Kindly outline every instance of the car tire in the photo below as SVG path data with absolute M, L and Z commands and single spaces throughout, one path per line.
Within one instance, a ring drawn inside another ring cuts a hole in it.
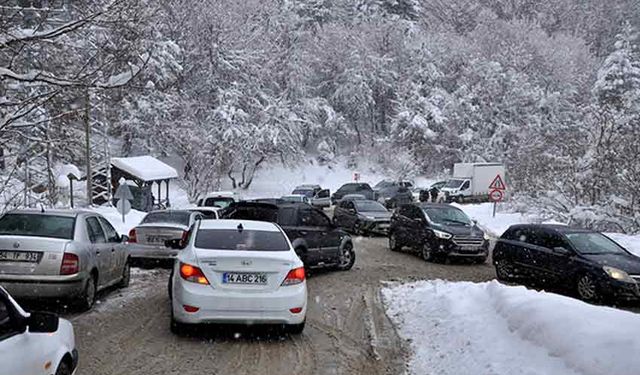
M 174 268 L 172 268 L 168 281 L 168 292 L 169 298 L 171 301 L 172 297 L 172 285 L 174 273 Z
M 426 242 L 425 242 L 420 250 L 420 254 L 422 258 L 422 259 L 428 262 L 433 262 L 435 259 L 435 257 L 432 250 L 430 245 Z
M 82 311 L 87 311 L 91 309 L 94 305 L 96 300 L 97 288 L 97 281 L 95 275 L 91 274 L 86 283 L 83 290 L 78 299 L 77 304 L 78 309 Z
M 71 375 L 72 373 L 70 366 L 65 362 L 63 360 L 59 365 L 55 373 L 55 375 Z
M 353 266 L 355 262 L 355 256 L 356 258 L 355 252 L 353 248 L 353 244 L 351 242 L 347 242 L 341 247 L 340 252 L 340 256 L 338 260 L 338 264 L 337 269 L 341 271 L 345 271 L 350 270 Z
M 119 288 L 126 288 L 129 286 L 131 277 L 131 267 L 128 258 L 124 266 L 122 275 L 121 280 L 118 285 Z
M 505 261 L 498 261 L 495 265 L 496 278 L 500 281 L 510 281 L 514 279 L 515 275 L 515 268 L 511 262 Z
M 294 249 L 295 252 L 303 263 L 305 267 L 309 266 L 306 261 L 306 251 L 307 251 L 304 247 L 300 246 Z
M 292 335 L 300 335 L 304 331 L 306 320 L 299 324 L 286 325 L 285 328 L 285 332 Z
M 389 235 L 389 249 L 392 251 L 397 252 L 402 250 L 402 244 L 399 242 L 395 233 L 391 232 Z
M 594 279 L 588 274 L 581 274 L 576 281 L 576 291 L 578 295 L 583 301 L 592 302 L 600 302 L 601 298 L 598 288 Z

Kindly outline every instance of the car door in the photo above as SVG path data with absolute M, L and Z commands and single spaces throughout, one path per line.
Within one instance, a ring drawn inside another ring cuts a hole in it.
M 106 219 L 99 217 L 99 220 L 106 236 L 107 250 L 111 253 L 110 260 L 111 269 L 110 276 L 110 283 L 120 279 L 123 273 L 127 255 L 126 252 L 126 245 L 121 242 L 121 237 L 115 229 Z
M 88 216 L 85 220 L 90 242 L 90 247 L 95 257 L 98 270 L 98 287 L 100 288 L 105 286 L 113 279 L 111 247 L 107 242 L 105 234 L 99 221 L 97 216 Z
M 3 374 L 47 374 L 44 367 L 48 360 L 47 352 L 50 348 L 42 346 L 42 342 L 39 342 L 20 326 L 20 316 L 14 306 L 4 294 L 0 292 L 0 362 Z
M 407 232 L 408 244 L 415 247 L 422 246 L 426 235 L 426 219 L 423 212 L 419 207 L 412 205 L 407 205 L 408 209 L 409 207 L 407 218 Z
M 546 250 L 544 246 L 545 237 L 543 235 L 544 231 L 539 228 L 523 228 L 518 235 L 522 244 L 522 248 L 517 257 L 519 263 L 523 268 L 527 275 L 541 281 L 547 278 L 545 267 L 545 254 Z
M 317 262 L 322 262 L 331 259 L 331 252 L 337 249 L 331 249 L 332 245 L 329 234 L 332 229 L 328 217 L 317 210 L 310 207 L 304 207 L 299 209 L 298 213 L 299 221 L 299 234 L 304 237 L 308 247 L 308 256 Z
M 330 190 L 328 189 L 323 189 L 318 191 L 315 195 L 313 199 L 313 204 L 319 206 L 323 207 L 331 205 L 330 204 Z
M 347 201 L 341 201 L 335 206 L 333 214 L 333 221 L 335 225 L 340 227 L 344 227 L 344 219 Z
M 409 245 L 408 238 L 408 234 L 407 227 L 409 220 L 408 216 L 409 212 L 410 206 L 401 206 L 392 217 L 392 229 L 396 237 L 401 243 Z
M 575 254 L 572 247 L 566 239 L 560 234 L 554 231 L 547 229 L 541 232 L 538 256 L 538 261 L 540 265 L 540 273 L 543 278 L 543 281 L 555 284 L 564 279 L 571 273 L 572 265 L 574 261 L 573 255 Z
M 355 230 L 355 224 L 357 220 L 357 214 L 356 207 L 354 201 L 346 201 L 345 204 L 344 214 L 343 218 L 344 228 L 348 228 L 351 230 Z

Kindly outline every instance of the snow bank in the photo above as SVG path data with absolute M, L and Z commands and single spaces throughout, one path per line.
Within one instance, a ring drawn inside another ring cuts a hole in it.
M 632 253 L 640 257 L 640 235 L 630 236 L 632 235 L 627 235 L 619 233 L 606 233 L 610 238 L 617 242 L 626 249 Z
M 411 374 L 473 375 L 482 374 L 533 374 L 634 375 L 640 373 L 640 316 L 629 312 L 587 304 L 571 298 L 529 290 L 523 287 L 509 287 L 494 281 L 480 284 L 467 282 L 455 283 L 436 280 L 399 285 L 384 289 L 382 293 L 389 317 L 399 329 L 399 334 L 410 343 L 413 353 L 409 368 Z
M 95 207 L 90 209 L 104 216 L 114 227 L 120 234 L 127 235 L 131 229 L 138 225 L 147 213 L 132 209 L 125 217 L 125 221 L 123 222 L 121 213 L 119 213 L 115 207 L 104 206 Z
M 481 226 L 497 237 L 501 236 L 511 225 L 526 223 L 533 221 L 532 219 L 525 216 L 520 213 L 513 213 L 497 212 L 495 217 L 493 217 L 493 203 L 469 204 L 459 205 L 461 204 L 452 203 L 452 205 L 458 207 L 468 215 L 472 219 L 477 220 Z

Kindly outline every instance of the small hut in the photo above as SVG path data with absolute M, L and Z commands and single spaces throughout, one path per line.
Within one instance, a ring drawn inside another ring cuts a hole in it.
M 170 181 L 178 178 L 178 173 L 174 168 L 151 156 L 148 155 L 144 156 L 121 158 L 111 158 L 111 179 L 114 192 L 119 185 L 119 181 L 123 178 L 126 180 L 133 181 L 139 189 L 139 194 L 134 193 L 134 199 L 139 201 L 131 203 L 133 207 L 144 211 L 148 211 L 155 208 L 166 208 L 170 207 L 170 198 L 169 193 Z M 153 190 L 157 191 L 157 196 L 153 196 Z M 164 197 L 161 195 L 164 189 Z M 163 184 L 166 186 L 163 190 Z

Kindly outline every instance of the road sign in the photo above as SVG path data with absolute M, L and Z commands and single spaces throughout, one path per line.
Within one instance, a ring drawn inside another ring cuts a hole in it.
M 130 201 L 129 201 L 125 199 L 119 199 L 116 204 L 116 207 L 119 213 L 121 213 L 123 216 L 129 213 L 132 207 Z
M 115 193 L 114 198 L 121 200 L 123 199 L 128 201 L 133 200 L 133 195 L 129 187 L 126 183 L 121 183 Z
M 489 189 L 492 190 L 497 190 L 501 191 L 502 190 L 506 190 L 506 186 L 500 174 L 498 174 L 494 179 L 490 185 L 489 184 Z
M 354 172 L 353 175 L 353 180 L 357 182 L 360 180 L 360 173 L 358 172 Z
M 494 189 L 490 191 L 489 196 L 490 200 L 494 202 L 499 202 L 503 200 L 504 196 L 504 194 L 502 190 Z

